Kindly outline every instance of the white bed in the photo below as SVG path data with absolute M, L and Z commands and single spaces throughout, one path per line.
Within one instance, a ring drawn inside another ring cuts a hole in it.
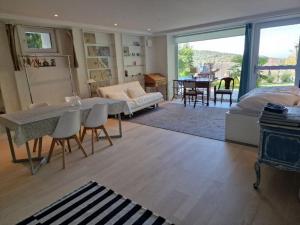
M 265 104 L 269 102 L 286 105 L 287 106 L 297 106 L 300 101 L 300 89 L 294 86 L 292 87 L 281 87 L 261 88 L 257 88 L 252 90 L 242 97 L 239 103 L 235 106 L 231 107 L 229 111 L 226 113 L 225 122 L 225 140 L 231 141 L 253 145 L 257 146 L 259 142 L 259 130 L 258 119 L 263 108 Z

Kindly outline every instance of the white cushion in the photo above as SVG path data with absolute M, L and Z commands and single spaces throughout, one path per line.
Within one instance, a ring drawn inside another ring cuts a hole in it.
M 136 104 L 139 106 L 141 106 L 151 102 L 158 101 L 163 99 L 163 95 L 159 92 L 156 92 L 152 93 L 147 93 L 144 95 L 137 98 L 132 99 L 136 102 Z
M 129 97 L 134 99 L 135 98 L 141 97 L 142 96 L 146 94 L 146 93 L 142 87 L 140 86 L 135 86 L 137 87 L 128 88 L 127 92 Z
M 299 100 L 299 96 L 297 96 L 292 94 L 277 92 L 279 93 L 259 93 L 255 95 L 252 95 L 245 97 L 237 104 L 240 108 L 255 111 L 262 111 L 264 107 L 267 103 L 281 104 L 287 106 L 294 106 Z
M 126 101 L 130 100 L 127 94 L 123 91 L 121 91 L 117 92 L 107 93 L 107 97 L 111 99 L 121 100 L 125 100 Z

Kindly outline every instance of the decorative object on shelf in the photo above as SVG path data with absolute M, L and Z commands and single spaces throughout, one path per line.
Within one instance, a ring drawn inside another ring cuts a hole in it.
M 133 44 L 133 46 L 140 46 L 140 43 L 136 41 L 134 41 Z
M 128 77 L 128 70 L 125 70 L 125 77 Z
M 123 51 L 124 56 L 130 56 L 129 47 L 125 47 L 124 46 Z
M 56 66 L 56 62 L 55 59 L 51 59 L 50 62 L 51 66 L 55 67 Z
M 97 82 L 93 79 L 89 79 L 88 78 L 87 83 L 89 87 L 90 93 L 90 97 L 92 97 L 92 84 L 95 84 Z
M 50 66 L 50 63 L 44 58 L 43 64 L 42 62 L 43 67 L 47 67 Z
M 39 68 L 42 67 L 54 67 L 56 66 L 55 59 L 50 59 L 50 62 L 43 56 L 40 57 L 44 57 L 42 61 L 39 57 L 40 56 L 23 56 L 23 60 L 24 66 L 29 67 Z

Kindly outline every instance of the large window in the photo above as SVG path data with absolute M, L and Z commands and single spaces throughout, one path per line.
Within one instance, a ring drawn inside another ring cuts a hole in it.
M 297 67 L 298 67 L 299 44 L 300 38 L 300 23 L 283 25 L 281 24 L 277 25 L 277 24 L 275 22 L 262 24 L 259 28 L 257 32 L 259 33 L 258 48 L 257 64 L 255 68 L 255 72 L 257 76 L 256 83 L 257 87 L 274 86 L 291 86 L 295 85 Z
M 178 43 L 177 50 L 178 48 L 177 56 L 178 60 L 177 65 L 178 78 L 189 77 L 195 75 L 207 77 L 208 73 L 212 78 L 220 79 L 224 77 L 231 77 L 235 79 L 235 89 L 233 97 L 237 98 L 240 80 L 242 59 L 243 59 L 244 45 L 244 28 L 236 28 L 222 31 L 218 31 L 176 38 Z

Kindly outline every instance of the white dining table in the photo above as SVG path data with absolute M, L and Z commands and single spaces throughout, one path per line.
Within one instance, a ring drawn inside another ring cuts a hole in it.
M 108 114 L 118 117 L 119 134 L 110 137 L 122 137 L 121 113 L 130 113 L 130 109 L 125 101 L 94 97 L 94 98 L 81 99 L 81 104 L 75 105 L 68 103 L 63 103 L 56 105 L 51 105 L 43 107 L 0 115 L 0 124 L 6 128 L 7 137 L 13 162 L 18 163 L 28 161 L 30 166 L 31 173 L 35 174 L 42 165 L 46 163 L 46 158 L 39 155 L 32 158 L 29 143 L 30 140 L 39 139 L 44 136 L 52 134 L 55 129 L 60 116 L 65 112 L 71 110 L 80 110 L 81 114 L 81 121 L 84 122 L 90 111 L 95 104 L 108 104 Z M 17 159 L 15 152 L 14 143 L 18 146 L 25 144 L 28 158 L 22 159 Z M 38 165 L 34 165 L 33 161 L 38 161 Z M 39 152 L 42 147 L 40 143 L 39 148 Z M 14 135 L 12 139 L 12 131 Z

